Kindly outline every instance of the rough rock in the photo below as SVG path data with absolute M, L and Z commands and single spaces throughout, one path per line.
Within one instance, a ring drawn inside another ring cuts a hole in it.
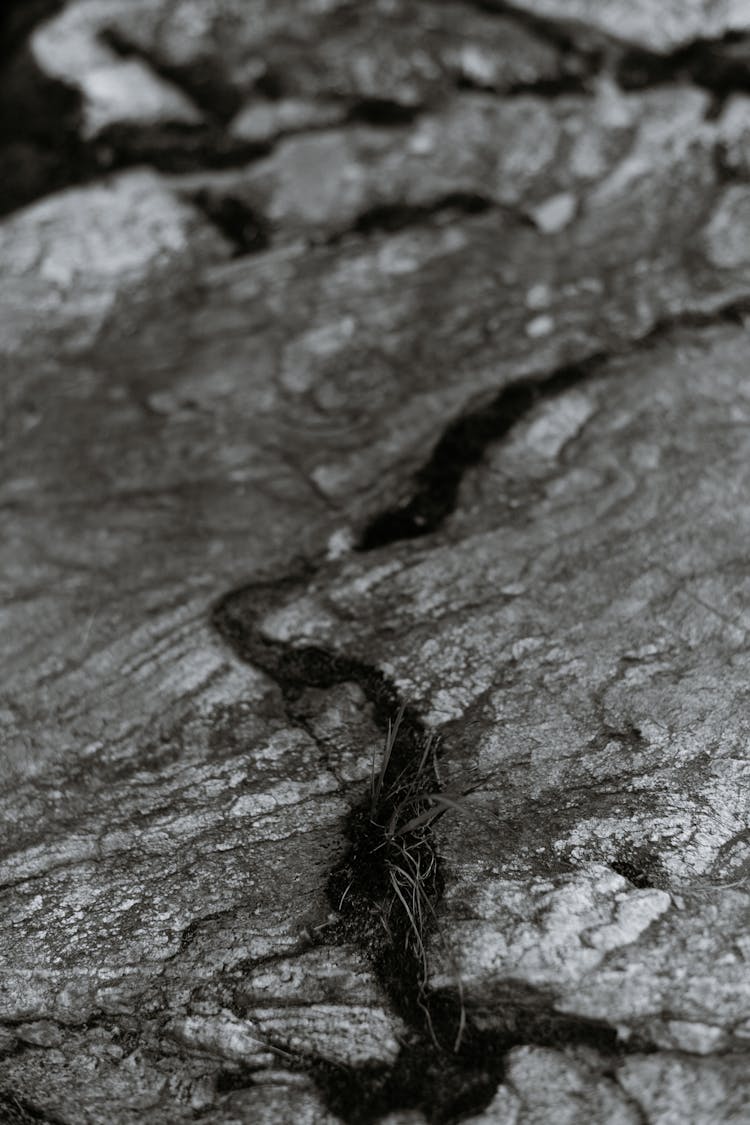
M 602 1075 L 603 1065 L 593 1052 L 561 1052 L 543 1048 L 523 1047 L 510 1052 L 507 1065 L 507 1079 L 484 1112 L 467 1120 L 467 1125 L 526 1125 L 559 1122 L 563 1125 L 574 1125 L 583 1120 L 594 1125 L 639 1125 L 642 1120 L 640 1109 L 632 1103 L 615 1078 Z
M 82 130 L 85 137 L 90 138 L 115 124 L 146 127 L 164 123 L 190 126 L 201 122 L 200 112 L 187 96 L 172 84 L 164 81 L 139 58 L 123 58 L 106 42 L 105 34 L 109 27 L 115 27 L 116 16 L 125 17 L 123 5 L 107 0 L 85 0 L 82 4 L 67 5 L 58 16 L 35 31 L 31 43 L 34 60 L 44 74 L 80 91 L 83 108 Z M 155 30 L 160 13 L 158 3 L 149 1 L 129 5 L 129 16 L 143 28 L 145 23 Z
M 747 102 L 740 79 L 747 4 L 507 4 L 73 0 L 9 22 L 0 146 L 30 162 L 0 205 L 46 196 L 0 220 L 2 691 L 0 698 L 0 1118 L 14 1122 L 169 1122 L 423 1125 L 432 1120 L 727 1124 L 743 1119 L 750 1034 L 747 756 L 748 326 L 750 271 Z M 700 81 L 701 58 L 733 50 L 738 64 L 718 82 Z M 407 705 L 379 784 L 382 740 L 401 703 Z M 427 778 L 415 811 L 398 800 L 414 773 Z M 416 898 L 398 861 L 419 863 Z
M 741 1120 L 747 1102 L 748 1090 L 743 1059 L 728 1057 L 707 1062 L 678 1056 L 634 1056 L 611 1073 L 604 1060 L 591 1051 L 556 1051 L 548 1049 L 523 1047 L 509 1052 L 507 1083 L 501 1086 L 484 1113 L 465 1119 L 467 1125 L 552 1125 L 556 1122 L 575 1124 L 583 1120 L 592 1125 L 638 1125 L 645 1120 L 662 1123 L 685 1122 L 695 1125 Z
M 719 127 L 721 143 L 721 159 L 730 174 L 744 179 L 750 176 L 750 99 L 746 95 L 736 94 L 729 99 L 721 116 Z
M 594 185 L 628 162 L 653 162 L 658 122 L 662 123 L 661 143 L 708 144 L 712 133 L 705 123 L 706 98 L 696 91 L 684 91 L 680 97 L 655 91 L 643 96 L 622 96 L 611 84 L 603 82 L 594 98 L 570 96 L 554 101 L 529 94 L 505 100 L 479 93 L 458 95 L 443 109 L 421 115 L 415 123 L 399 127 L 379 128 L 360 126 L 318 131 L 282 141 L 271 156 L 241 169 L 177 177 L 174 184 L 189 196 L 199 190 L 219 200 L 226 195 L 265 219 L 276 238 L 333 236 L 353 229 L 402 224 L 413 214 L 443 206 L 478 210 L 494 204 L 537 218 L 562 198 L 572 200 L 560 229 L 570 221 Z
M 594 31 L 653 52 L 666 54 L 697 40 L 717 40 L 730 34 L 750 31 L 750 8 L 746 0 L 669 0 L 657 5 L 648 0 L 512 0 L 512 5 L 498 4 L 501 9 L 511 8 L 567 26 L 574 30 Z
M 227 257 L 230 249 L 199 211 L 179 202 L 152 171 L 140 170 L 115 176 L 88 188 L 75 189 L 39 203 L 13 216 L 0 227 L 0 253 L 2 260 L 3 292 L 0 301 L 1 350 L 6 359 L 35 350 L 77 353 L 91 348 L 109 318 L 126 315 L 127 304 L 146 306 L 171 286 L 184 290 L 189 273 L 201 264 Z
M 84 130 L 89 138 L 113 126 L 196 125 L 204 112 L 229 119 L 244 106 L 267 103 L 269 111 L 277 98 L 340 102 L 340 114 L 347 113 L 346 103 L 411 109 L 442 95 L 446 84 L 464 80 L 485 88 L 503 90 L 557 79 L 577 72 L 577 61 L 510 20 L 497 19 L 461 2 L 437 6 L 413 0 L 355 5 L 336 0 L 330 3 L 215 0 L 210 2 L 150 0 L 79 0 L 38 28 L 31 40 L 32 55 L 43 72 L 78 90 L 82 99 Z M 282 113 L 276 126 L 281 132 L 290 126 Z M 238 121 L 238 133 L 246 133 L 247 125 Z
M 743 495 L 748 456 L 742 423 L 747 407 L 744 329 L 725 329 L 707 333 L 668 333 L 660 342 L 602 368 L 566 395 L 541 404 L 464 482 L 456 509 L 441 531 L 419 543 L 351 560 L 321 572 L 306 593 L 264 620 L 263 632 L 287 645 L 315 643 L 376 665 L 445 737 L 444 769 L 457 778 L 475 769 L 483 780 L 476 807 L 438 831 L 448 878 L 433 956 L 434 988 L 451 989 L 457 975 L 481 1026 L 500 1026 L 528 991 L 559 1011 L 615 1027 L 619 1036 L 702 1054 L 741 1044 L 750 1001 L 744 940 L 750 903 L 743 880 L 747 830 L 745 717 L 736 704 L 745 691 L 742 545 L 748 533 Z

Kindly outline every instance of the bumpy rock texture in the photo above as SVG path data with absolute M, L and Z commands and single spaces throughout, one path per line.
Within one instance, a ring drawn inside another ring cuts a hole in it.
M 10 5 L 2 22 L 0 242 L 2 685 L 0 696 L 0 1120 L 13 1122 L 410 1123 L 465 1121 L 490 1125 L 740 1123 L 750 1103 L 750 851 L 747 544 L 750 540 L 750 4 L 381 0 L 73 0 Z M 406 705 L 385 773 L 379 775 L 384 732 Z

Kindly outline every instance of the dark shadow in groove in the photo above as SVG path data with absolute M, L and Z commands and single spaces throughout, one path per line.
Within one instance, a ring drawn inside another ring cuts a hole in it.
M 219 61 L 214 62 L 206 59 L 181 66 L 168 64 L 154 52 L 148 51 L 130 41 L 127 36 L 112 27 L 102 30 L 101 39 L 121 58 L 136 58 L 142 61 L 153 73 L 181 91 L 211 120 L 221 126 L 226 125 L 241 107 L 242 97 L 238 90 L 228 81 Z
M 4 65 L 5 61 L 27 40 L 36 26 L 52 17 L 64 7 L 64 0 L 4 0 L 0 16 L 0 65 Z
M 329 942 L 355 944 L 367 957 L 389 1001 L 409 1029 L 393 1065 L 344 1066 L 303 1054 L 294 1065 L 314 1078 L 330 1109 L 351 1125 L 369 1125 L 390 1111 L 417 1109 L 431 1122 L 448 1123 L 486 1107 L 503 1078 L 506 1054 L 512 1047 L 530 1044 L 544 1046 L 589 1045 L 611 1060 L 649 1047 L 634 1040 L 621 1043 L 613 1026 L 555 1011 L 553 997 L 522 982 L 507 981 L 486 1014 L 474 1006 L 469 1009 L 460 1049 L 452 1049 L 461 1016 L 461 1003 L 454 991 L 422 992 L 419 967 L 405 939 L 405 924 L 388 912 L 389 930 L 382 924 L 390 887 L 385 855 L 382 807 L 374 814 L 370 791 L 347 819 L 348 852 L 329 875 L 328 896 L 339 921 L 329 935 Z M 304 591 L 315 571 L 304 566 L 279 581 L 260 582 L 228 594 L 215 605 L 211 622 L 239 657 L 271 675 L 278 685 L 293 721 L 295 699 L 308 687 L 327 688 L 343 682 L 356 682 L 373 706 L 375 720 L 384 731 L 401 704 L 395 686 L 378 668 L 317 646 L 297 647 L 263 637 L 258 624 L 266 615 Z M 383 791 L 397 790 L 400 777 L 417 768 L 426 731 L 415 711 L 407 706 L 384 779 Z M 434 908 L 442 895 L 443 879 L 439 856 L 436 877 L 427 892 Z M 226 1080 L 243 1083 L 243 1076 L 232 1073 Z
M 720 103 L 734 92 L 750 91 L 750 34 L 731 33 L 716 41 L 697 41 L 666 56 L 659 55 L 640 49 L 628 49 L 618 61 L 616 72 L 618 83 L 628 91 L 682 81 L 692 83 L 714 93 Z
M 234 256 L 238 257 L 259 252 L 268 248 L 271 240 L 269 224 L 263 216 L 235 195 L 202 189 L 190 197 L 193 202 L 219 231 L 235 248 Z
M 9 59 L 0 61 L 0 161 L 3 167 L 0 182 L 0 217 L 31 203 L 44 195 L 84 181 L 95 173 L 97 166 L 96 154 L 80 140 L 81 101 L 78 93 L 61 82 L 50 78 L 40 70 L 28 46 L 23 44 Z
M 443 1046 L 453 1041 L 462 1007 L 454 990 L 420 991 L 418 970 L 397 926 L 387 935 L 382 924 L 384 895 L 388 893 L 388 873 L 384 868 L 381 817 L 374 817 L 370 791 L 347 818 L 348 852 L 329 875 L 328 896 L 339 921 L 329 933 L 330 943 L 353 943 L 366 955 L 392 1007 L 408 1026 L 399 1055 L 392 1065 L 338 1066 L 318 1057 L 300 1056 L 296 1065 L 314 1078 L 331 1109 L 351 1125 L 369 1125 L 390 1111 L 416 1109 L 440 1125 L 486 1108 L 503 1078 L 507 1051 L 518 1046 L 589 1046 L 610 1063 L 630 1054 L 651 1052 L 653 1045 L 635 1034 L 623 1042 L 611 1025 L 556 1011 L 553 995 L 518 981 L 504 981 L 480 1002 L 472 997 L 466 1005 L 466 1026 L 458 1051 Z M 317 568 L 303 561 L 278 581 L 258 582 L 228 593 L 213 607 L 212 624 L 240 658 L 271 675 L 280 689 L 290 722 L 294 722 L 294 702 L 307 687 L 326 688 L 345 682 L 357 683 L 373 707 L 375 721 L 383 731 L 402 705 L 396 687 L 377 666 L 313 645 L 299 647 L 265 637 L 258 626 L 267 615 L 306 592 Z M 428 533 L 450 512 L 464 470 L 481 458 L 487 445 L 507 433 L 540 399 L 560 393 L 600 371 L 610 356 L 597 353 L 583 362 L 504 388 L 489 405 L 459 419 L 448 428 L 419 478 L 416 496 L 400 510 L 383 514 L 369 526 L 360 549 Z M 644 353 L 673 330 L 741 323 L 750 312 L 750 299 L 740 298 L 708 312 L 689 312 L 663 318 L 633 348 Z M 425 730 L 417 712 L 407 706 L 386 774 L 384 788 L 419 761 Z M 613 859 L 612 868 L 636 886 L 660 885 L 658 856 L 634 849 Z M 437 874 L 429 893 L 433 908 L 439 905 L 443 884 L 440 856 L 436 852 Z M 642 735 L 634 726 L 618 734 L 636 748 Z
M 415 105 L 407 105 L 385 97 L 367 97 L 354 101 L 347 112 L 346 120 L 352 123 L 358 123 L 383 127 L 393 127 L 412 123 L 419 115 L 423 107 Z
M 454 509 L 460 485 L 466 470 L 480 462 L 488 445 L 502 438 L 542 400 L 560 394 L 591 376 L 601 365 L 606 357 L 598 354 L 582 362 L 562 368 L 545 380 L 533 379 L 514 383 L 502 390 L 489 404 L 459 418 L 451 424 L 437 443 L 429 460 L 417 474 L 413 494 L 406 503 L 376 516 L 365 529 L 357 545 L 359 551 L 373 550 L 403 539 L 413 539 L 433 533 Z
M 432 202 L 421 205 L 395 204 L 380 204 L 361 213 L 350 230 L 354 233 L 367 235 L 378 232 L 395 232 L 427 219 L 442 212 L 450 212 L 467 215 L 481 214 L 493 208 L 494 202 L 481 194 L 467 191 L 456 191 L 448 194 Z
M 528 82 L 519 82 L 514 84 L 503 93 L 506 98 L 529 96 L 548 99 L 553 99 L 568 96 L 584 97 L 591 94 L 591 88 L 590 75 L 571 73 L 556 78 L 540 79 Z
M 575 59 L 579 66 L 590 73 L 600 61 L 599 43 L 604 37 L 595 31 L 588 32 L 579 22 L 574 28 L 573 21 L 568 22 L 537 14 L 517 6 L 510 0 L 470 0 L 472 6 L 481 11 L 515 23 L 536 37 Z
M 527 378 L 513 383 L 498 393 L 490 403 L 458 418 L 448 426 L 434 448 L 427 462 L 414 476 L 411 496 L 400 504 L 376 516 L 364 529 L 355 549 L 361 552 L 378 549 L 398 541 L 419 538 L 434 533 L 455 509 L 459 490 L 465 472 L 480 462 L 488 446 L 501 439 L 541 401 L 556 396 L 596 375 L 608 361 L 624 353 L 615 349 L 612 353 L 598 352 L 580 361 L 558 369 L 552 375 Z M 689 311 L 667 316 L 658 321 L 643 338 L 631 342 L 630 349 L 637 352 L 653 347 L 666 335 L 676 329 L 701 329 L 722 323 L 745 328 L 750 314 L 750 297 L 741 297 L 706 313 Z
M 526 986 L 522 990 L 528 994 L 522 1002 L 512 1001 L 503 1007 L 504 1027 L 487 1031 L 469 1030 L 460 1053 L 438 1052 L 429 1044 L 422 1041 L 407 1043 L 392 1067 L 377 1065 L 360 1067 L 353 1071 L 319 1060 L 312 1063 L 310 1071 L 323 1092 L 330 1109 L 352 1125 L 369 1125 L 396 1109 L 421 1111 L 432 1124 L 443 1125 L 482 1111 L 494 1096 L 505 1077 L 507 1053 L 515 1047 L 530 1045 L 562 1050 L 571 1045 L 590 1047 L 614 1064 L 633 1051 L 649 1053 L 654 1049 L 643 1043 L 622 1044 L 614 1029 L 597 1021 L 570 1016 L 554 1011 L 544 993 Z M 435 1016 L 439 1020 L 441 997 L 434 997 Z
M 654 851 L 642 846 L 635 846 L 627 847 L 623 846 L 619 852 L 609 865 L 612 870 L 627 880 L 635 887 L 639 889 L 651 889 L 665 886 L 665 877 L 659 856 Z

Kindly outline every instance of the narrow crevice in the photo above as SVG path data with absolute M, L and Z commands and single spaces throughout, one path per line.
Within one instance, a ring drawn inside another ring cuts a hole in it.
M 488 446 L 502 438 L 542 400 L 559 395 L 587 379 L 600 369 L 607 357 L 598 353 L 583 362 L 562 368 L 545 379 L 532 379 L 516 382 L 505 388 L 487 405 L 460 417 L 449 425 L 435 447 L 428 461 L 416 475 L 412 496 L 402 504 L 376 516 L 364 530 L 357 545 L 359 552 L 377 549 L 401 540 L 423 537 L 436 531 L 455 508 L 460 486 L 466 471 L 480 462 Z
M 621 1097 L 623 1098 L 628 1107 L 632 1110 L 638 1125 L 652 1125 L 653 1119 L 646 1111 L 642 1105 L 637 1099 L 631 1090 L 627 1089 L 622 1083 L 616 1069 L 603 1072 L 603 1077 L 607 1078 L 615 1084 Z
M 546 375 L 534 376 L 513 383 L 503 389 L 487 404 L 459 417 L 449 424 L 424 465 L 414 476 L 410 495 L 399 504 L 375 516 L 363 530 L 355 548 L 359 553 L 379 549 L 399 541 L 419 538 L 435 533 L 455 509 L 461 484 L 467 470 L 479 464 L 489 446 L 500 440 L 541 402 L 555 397 L 601 373 L 608 362 L 625 355 L 641 353 L 653 348 L 665 337 L 677 330 L 702 329 L 721 324 L 744 327 L 750 314 L 750 297 L 740 297 L 706 313 L 691 311 L 661 318 L 645 336 L 625 348 L 608 353 L 598 352 Z
M 27 46 L 21 46 L 0 69 L 0 158 L 4 167 L 0 187 L 0 217 L 5 215 L 52 191 L 60 190 L 93 176 L 97 169 L 97 154 L 80 140 L 81 101 L 76 91 L 42 73 Z
M 456 80 L 456 90 L 473 91 L 498 95 L 503 101 L 530 96 L 551 100 L 568 96 L 585 96 L 591 93 L 593 77 L 598 73 L 599 67 L 592 67 L 591 71 L 581 69 L 564 72 L 554 77 L 533 79 L 528 81 L 521 81 L 500 88 L 491 81 L 484 82 L 467 74 L 460 74 Z
M 168 174 L 186 174 L 208 170 L 241 167 L 270 153 L 272 146 L 269 142 L 240 141 L 215 126 L 172 124 L 166 122 L 151 127 L 116 124 L 102 130 L 91 146 L 98 159 L 98 169 L 118 170 L 140 163 L 148 164 L 157 171 Z
M 346 122 L 382 127 L 395 127 L 413 123 L 424 109 L 419 105 L 409 105 L 384 97 L 367 97 L 354 101 L 349 108 L 346 115 Z
M 120 58 L 135 58 L 144 63 L 154 74 L 181 91 L 207 118 L 218 126 L 225 127 L 240 108 L 242 100 L 241 93 L 225 78 L 219 61 L 214 63 L 206 59 L 181 66 L 168 64 L 155 52 L 149 51 L 129 40 L 125 34 L 113 28 L 105 28 L 99 38 Z
M 377 668 L 317 646 L 296 647 L 264 637 L 259 626 L 265 616 L 304 590 L 315 571 L 304 565 L 279 582 L 257 583 L 226 595 L 213 609 L 213 625 L 238 656 L 275 679 L 292 718 L 295 701 L 306 688 L 328 688 L 347 681 L 357 683 L 373 708 L 375 722 L 385 733 L 397 714 L 400 718 L 380 782 L 351 812 L 344 828 L 350 844 L 346 855 L 329 876 L 328 897 L 338 920 L 329 934 L 330 942 L 354 944 L 366 954 L 386 996 L 409 1030 L 395 1064 L 346 1067 L 303 1055 L 296 1064 L 315 1079 L 330 1108 L 351 1125 L 367 1125 L 391 1110 L 420 1110 L 431 1123 L 455 1121 L 488 1105 L 502 1079 L 508 1050 L 526 1044 L 561 1047 L 575 1043 L 593 1046 L 607 1057 L 618 1057 L 647 1045 L 620 1041 L 615 1029 L 605 1024 L 555 1012 L 553 997 L 521 983 L 508 982 L 505 996 L 484 1015 L 474 1007 L 467 1013 L 457 991 L 429 992 L 424 949 L 432 926 L 427 922 L 416 934 L 411 913 L 402 909 L 395 885 L 405 849 L 418 857 L 417 868 L 427 873 L 421 884 L 426 919 L 432 916 L 443 892 L 442 862 L 436 851 L 431 829 L 434 818 L 424 813 L 441 784 L 430 762 L 428 735 L 415 710 L 402 704 L 393 683 Z M 423 823 L 410 828 L 415 808 L 423 813 Z M 402 793 L 414 794 L 405 809 Z M 403 831 L 394 829 L 404 818 Z
M 262 251 L 268 248 L 271 240 L 270 227 L 264 216 L 255 210 L 238 197 L 229 193 L 220 193 L 207 189 L 202 189 L 190 196 L 191 200 L 218 230 L 234 247 L 234 256 L 239 257 Z
M 617 62 L 615 71 L 617 80 L 625 90 L 634 90 L 666 84 L 691 83 L 710 91 L 721 103 L 734 92 L 750 91 L 750 35 L 731 33 L 718 40 L 698 40 L 668 55 L 660 55 L 641 49 L 627 49 Z
M 613 1065 L 625 1055 L 653 1051 L 653 1045 L 636 1035 L 623 1042 L 612 1025 L 555 1011 L 554 996 L 520 982 L 506 981 L 502 992 L 485 1009 L 472 997 L 466 1007 L 457 990 L 431 991 L 408 914 L 399 911 L 393 888 L 393 816 L 398 815 L 400 786 L 416 783 L 417 809 L 425 808 L 440 785 L 436 770 L 426 775 L 420 789 L 427 733 L 416 711 L 401 702 L 395 686 L 379 668 L 313 644 L 299 647 L 264 637 L 259 624 L 266 616 L 303 593 L 317 570 L 312 564 L 302 563 L 282 580 L 254 584 L 227 594 L 213 609 L 212 624 L 240 658 L 269 674 L 279 687 L 290 721 L 294 722 L 295 702 L 307 688 L 326 689 L 345 682 L 356 683 L 372 706 L 375 723 L 385 732 L 397 714 L 402 717 L 382 779 L 382 799 L 369 791 L 346 819 L 347 853 L 328 878 L 329 902 L 338 919 L 327 936 L 332 943 L 356 944 L 368 958 L 388 1000 L 409 1028 L 395 1064 L 346 1067 L 301 1054 L 296 1064 L 315 1079 L 331 1110 L 352 1125 L 368 1125 L 392 1110 L 419 1110 L 432 1123 L 452 1122 L 486 1107 L 503 1079 L 507 1052 L 516 1046 L 590 1046 Z M 546 379 L 526 381 L 504 389 L 490 405 L 450 425 L 421 476 L 417 496 L 404 508 L 377 518 L 364 535 L 360 550 L 434 529 L 454 503 L 463 471 L 480 459 L 488 443 L 508 433 L 542 397 L 558 394 L 599 372 L 611 357 L 597 353 L 584 362 L 558 370 Z M 722 323 L 741 324 L 750 311 L 750 299 L 744 297 L 713 310 L 663 318 L 635 347 L 640 351 L 653 348 L 674 329 L 703 328 Z M 442 861 L 435 848 L 429 818 L 414 829 L 405 824 L 403 843 L 418 850 L 430 875 L 423 888 L 427 917 L 433 917 L 443 892 Z M 651 853 L 632 849 L 614 857 L 610 867 L 640 889 L 660 885 L 659 859 Z M 642 737 L 634 727 L 617 733 L 636 749 Z M 426 925 L 420 936 L 426 943 L 432 926 Z
M 386 232 L 393 233 L 440 215 L 453 216 L 482 214 L 495 207 L 495 202 L 479 193 L 456 191 L 447 194 L 429 203 L 421 204 L 379 204 L 362 212 L 344 234 L 337 234 L 330 240 L 335 242 L 350 234 L 367 235 Z
M 563 56 L 567 57 L 582 69 L 592 72 L 594 68 L 601 60 L 601 45 L 603 36 L 593 30 L 589 31 L 580 23 L 559 21 L 518 7 L 507 0 L 469 0 L 473 7 L 480 11 L 512 22 L 529 32 L 536 38 L 556 48 Z
M 613 66 L 616 80 L 625 90 L 638 90 L 665 84 L 690 83 L 713 93 L 718 107 L 734 92 L 750 91 L 750 35 L 742 32 L 730 32 L 716 39 L 698 39 L 670 53 L 662 54 L 640 47 L 631 46 L 598 28 L 588 27 L 581 21 L 556 20 L 533 14 L 502 0 L 471 0 L 480 10 L 513 20 L 539 38 L 548 42 L 576 62 L 579 69 L 581 89 L 585 91 L 585 78 L 590 79 L 608 65 Z M 550 96 L 555 96 L 558 90 L 554 81 L 550 87 Z M 542 83 L 537 92 L 544 97 Z M 564 83 L 559 92 L 566 92 Z
M 577 96 L 581 97 L 591 94 L 592 79 L 601 69 L 597 66 L 592 67 L 591 71 L 579 73 L 567 73 L 554 78 L 539 79 L 528 82 L 519 82 L 514 84 L 503 93 L 505 98 L 532 96 L 551 100 L 568 96 Z

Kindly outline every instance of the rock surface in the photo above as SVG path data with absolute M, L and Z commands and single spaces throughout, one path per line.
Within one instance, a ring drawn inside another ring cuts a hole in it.
M 497 4 L 500 9 L 509 7 L 557 23 L 567 24 L 574 30 L 601 32 L 617 40 L 635 45 L 645 50 L 665 54 L 700 40 L 718 40 L 730 34 L 750 32 L 750 8 L 746 0 L 669 0 L 657 6 L 649 0 L 635 0 L 627 5 L 620 0 L 513 0 L 511 5 Z
M 750 539 L 750 385 L 747 374 L 750 303 L 750 126 L 743 57 L 747 4 L 516 1 L 512 4 L 73 0 L 9 17 L 0 140 L 10 170 L 0 203 L 0 365 L 2 369 L 2 691 L 0 695 L 0 1119 L 14 1122 L 409 1123 L 735 1123 L 744 1119 L 750 1034 L 747 543 Z M 383 737 L 406 705 L 381 775 Z

